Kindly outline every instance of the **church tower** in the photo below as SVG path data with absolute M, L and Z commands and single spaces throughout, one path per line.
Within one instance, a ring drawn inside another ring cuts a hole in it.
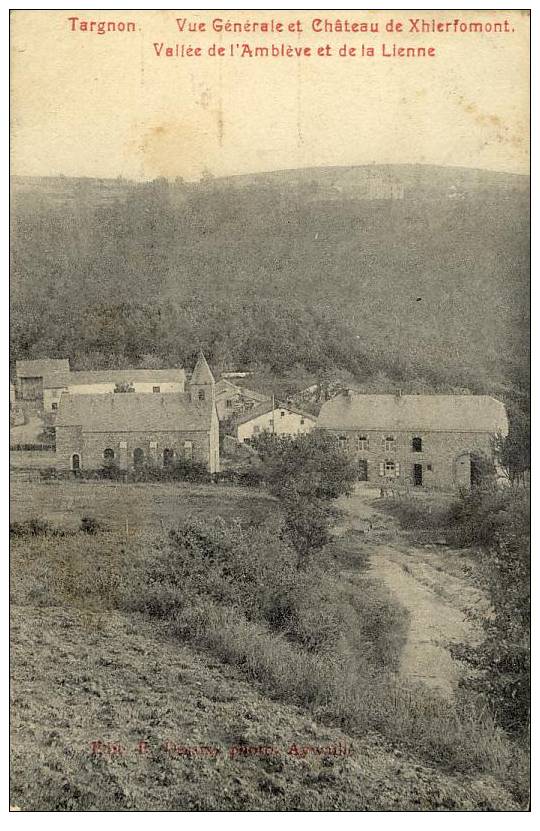
M 200 351 L 198 357 L 189 385 L 190 398 L 193 403 L 198 404 L 205 402 L 215 403 L 215 381 L 202 350 Z

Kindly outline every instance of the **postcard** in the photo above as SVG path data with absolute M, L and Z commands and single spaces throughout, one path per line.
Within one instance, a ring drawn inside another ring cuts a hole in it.
M 527 811 L 529 807 L 530 636 L 530 379 L 529 10 L 12 10 L 11 16 L 10 537 L 11 561 L 11 810 L 25 812 L 238 812 Z

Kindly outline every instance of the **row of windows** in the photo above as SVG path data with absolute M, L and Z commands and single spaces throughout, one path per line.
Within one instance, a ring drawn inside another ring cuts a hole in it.
M 168 448 L 164 448 L 162 452 L 163 462 L 165 466 L 172 463 L 175 457 L 175 450 Z M 143 448 L 135 448 L 133 451 L 133 460 L 135 465 L 144 464 L 145 454 Z M 193 442 L 185 440 L 183 444 L 183 457 L 191 459 L 193 456 Z M 116 457 L 115 452 L 113 448 L 106 448 L 103 453 L 103 461 L 110 464 L 114 462 Z M 157 442 L 150 442 L 150 450 L 157 450 Z M 120 442 L 120 449 L 126 449 L 127 445 L 126 442 Z
M 356 437 L 356 449 L 360 451 L 367 451 L 370 447 L 370 442 L 368 436 L 361 435 Z M 397 442 L 394 436 L 386 436 L 382 441 L 385 452 L 395 452 Z M 411 441 L 411 448 L 413 452 L 422 452 L 422 437 L 413 437 Z M 342 449 L 346 449 L 349 445 L 349 437 L 345 435 L 341 435 L 339 438 L 339 444 Z
M 400 463 L 393 460 L 386 460 L 380 463 L 379 468 L 379 475 L 389 478 L 398 478 L 400 475 Z M 421 483 L 423 465 L 419 464 L 414 464 L 413 475 L 419 477 Z M 424 469 L 432 473 L 433 468 L 432 464 L 426 464 Z

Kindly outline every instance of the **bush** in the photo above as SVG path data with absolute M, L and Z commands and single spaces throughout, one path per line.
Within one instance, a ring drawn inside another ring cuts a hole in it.
M 526 490 L 509 489 L 503 492 L 471 495 L 456 506 L 455 514 L 462 541 L 468 544 L 475 541 L 482 545 L 481 581 L 491 601 L 492 614 L 482 621 L 485 637 L 483 642 L 475 648 L 456 650 L 458 656 L 472 665 L 481 675 L 462 682 L 483 696 L 504 728 L 513 733 L 523 734 L 528 731 L 530 712 L 530 510 L 529 495 Z
M 476 647 L 453 646 L 452 651 L 455 657 L 468 663 L 475 669 L 475 676 L 462 680 L 462 686 L 472 690 L 486 702 L 499 723 L 511 733 L 524 734 L 528 731 L 530 706 L 530 496 L 527 488 L 512 488 L 498 489 L 487 486 L 464 492 L 452 505 L 435 507 L 419 500 L 404 501 L 388 507 L 399 519 L 402 527 L 412 530 L 417 538 L 434 541 L 443 534 L 446 542 L 458 548 L 476 548 L 479 561 L 475 574 L 476 579 L 489 598 L 492 608 L 491 614 L 479 620 L 484 630 L 484 640 Z
M 152 463 L 148 463 L 139 468 L 134 469 L 129 471 L 128 476 L 129 481 L 139 482 L 182 481 L 205 483 L 211 481 L 211 475 L 206 466 L 202 463 L 194 460 L 182 458 L 177 458 L 171 464 L 163 467 Z
M 264 480 L 262 472 L 256 469 L 251 468 L 239 471 L 237 475 L 237 481 L 239 485 L 246 487 L 260 487 Z
M 46 520 L 38 518 L 31 518 L 22 522 L 14 522 L 10 523 L 10 536 L 19 537 L 30 536 L 61 535 L 63 532 L 53 526 Z
M 95 534 L 99 531 L 104 529 L 103 528 L 96 518 L 89 516 L 82 516 L 80 524 L 80 531 L 81 531 L 87 534 Z

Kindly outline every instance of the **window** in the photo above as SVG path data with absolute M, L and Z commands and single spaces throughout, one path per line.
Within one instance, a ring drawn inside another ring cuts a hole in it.
M 368 437 L 364 435 L 360 435 L 357 439 L 357 447 L 358 451 L 365 451 L 369 450 L 369 442 Z
M 52 410 L 57 410 L 58 408 L 58 403 L 56 402 L 52 402 L 51 406 Z
M 304 425 L 305 423 L 305 419 L 303 418 L 301 418 L 300 423 L 300 425 Z
M 198 393 L 198 400 L 200 401 L 204 401 L 205 399 L 205 391 L 201 389 Z
M 114 460 L 115 456 L 114 450 L 111 448 L 107 448 L 104 450 L 103 457 L 105 462 L 111 462 Z
M 432 464 L 427 464 L 427 466 L 426 467 L 428 471 L 432 471 L 433 469 Z
M 412 442 L 412 448 L 413 452 L 421 452 L 422 450 L 422 439 L 419 437 L 413 437 Z
M 168 467 L 174 463 L 174 450 L 166 447 L 163 451 L 163 463 L 164 467 Z
M 260 426 L 258 425 L 254 425 L 253 428 L 253 433 L 255 434 L 260 432 Z
M 127 441 L 120 441 L 119 446 L 121 450 L 126 450 L 127 448 Z
M 387 478 L 395 478 L 399 477 L 400 471 L 400 464 L 388 459 L 380 463 L 380 476 Z
M 191 441 L 184 441 L 184 455 L 186 459 L 192 459 L 193 457 L 193 442 Z
M 348 442 L 347 436 L 343 435 L 340 435 L 338 439 L 340 449 L 342 450 L 346 450 Z
M 395 448 L 395 438 L 391 436 L 387 436 L 384 441 L 385 449 L 386 452 L 394 452 Z
M 160 393 L 160 386 L 153 386 L 153 393 Z
M 281 418 L 285 417 L 285 411 L 282 410 L 280 413 Z
M 226 408 L 228 409 L 232 409 L 233 405 L 233 401 L 231 399 L 227 399 L 226 402 Z
M 157 442 L 158 441 L 150 441 L 149 444 L 149 446 L 151 450 L 156 450 L 158 445 Z
M 133 463 L 135 468 L 141 468 L 144 463 L 144 451 L 140 448 L 135 448 L 133 454 Z

